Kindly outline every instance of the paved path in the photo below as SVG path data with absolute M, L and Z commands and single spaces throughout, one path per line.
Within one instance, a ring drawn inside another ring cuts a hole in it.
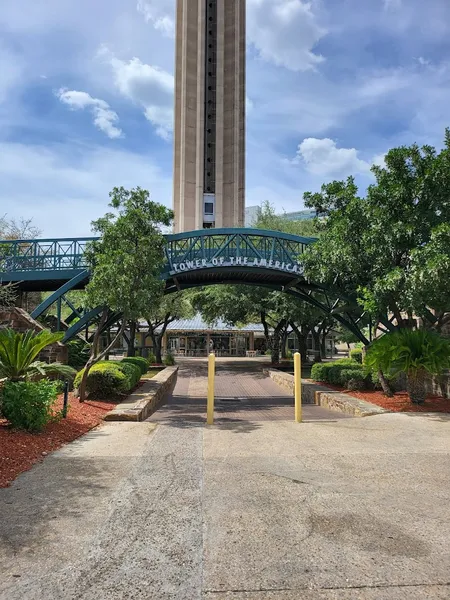
M 231 425 L 242 428 L 250 428 L 255 424 L 262 421 L 294 420 L 294 398 L 268 377 L 263 374 L 262 370 L 264 363 L 257 359 L 240 359 L 218 358 L 216 362 L 215 395 L 215 414 L 216 424 L 220 426 Z M 206 418 L 207 374 L 207 361 L 199 359 L 183 359 L 180 363 L 177 385 L 169 402 L 149 420 L 168 424 L 172 422 L 191 423 L 197 422 L 203 424 Z M 313 405 L 303 405 L 303 417 L 306 422 L 322 420 L 336 420 L 349 418 L 349 416 Z
M 166 417 L 154 423 L 108 423 L 46 458 L 44 462 L 18 478 L 11 488 L 0 490 L 0 599 L 5 600 L 126 600 L 130 599 L 223 600 L 412 600 L 449 598 L 449 502 L 450 474 L 449 459 L 450 421 L 439 415 L 384 415 L 362 419 L 327 418 L 299 425 L 287 420 L 232 420 L 207 429 L 198 420 L 170 419 Z M 192 371 L 194 379 L 202 386 L 201 376 Z M 241 376 L 236 383 L 245 387 Z

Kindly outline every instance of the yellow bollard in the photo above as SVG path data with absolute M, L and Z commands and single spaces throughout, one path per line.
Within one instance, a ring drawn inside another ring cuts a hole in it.
M 294 373 L 295 395 L 295 420 L 298 424 L 302 422 L 302 401 L 301 378 L 301 356 L 298 352 L 294 354 Z
M 215 371 L 215 354 L 211 353 L 208 359 L 208 384 L 207 407 L 207 425 L 212 425 L 214 422 L 214 393 Z

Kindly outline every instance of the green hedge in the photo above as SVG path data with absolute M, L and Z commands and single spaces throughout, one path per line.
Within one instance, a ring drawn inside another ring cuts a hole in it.
M 1 390 L 1 411 L 3 415 L 13 427 L 24 429 L 30 431 L 41 431 L 48 423 L 61 419 L 61 414 L 55 411 L 54 407 L 59 391 L 60 386 L 59 382 L 43 379 L 38 381 L 6 381 Z
M 145 374 L 148 371 L 149 365 L 148 361 L 145 358 L 136 356 L 137 357 L 128 357 L 124 358 L 121 362 L 124 363 L 128 363 L 136 365 L 140 370 L 141 374 Z
M 351 359 L 342 359 L 333 362 L 317 363 L 313 365 L 311 372 L 311 378 L 316 381 L 328 383 L 335 385 L 341 385 L 345 387 L 353 386 L 350 389 L 362 389 L 370 386 L 370 377 L 363 365 Z
M 369 377 L 364 370 L 355 368 L 349 369 L 343 369 L 340 374 L 340 384 L 350 390 L 363 390 L 369 388 L 369 382 L 370 374 Z
M 352 349 L 349 354 L 351 359 L 361 364 L 363 363 L 363 353 L 362 349 L 355 348 L 357 349 Z
M 139 366 L 129 362 L 125 362 L 124 360 L 119 363 L 119 367 L 129 379 L 130 383 L 130 390 L 134 388 L 139 382 L 142 374 Z
M 118 394 L 128 392 L 131 388 L 131 382 L 130 378 L 124 371 L 119 362 L 111 361 L 100 361 L 91 368 L 88 375 L 86 388 L 88 393 L 93 397 L 103 399 L 107 399 Z M 74 387 L 78 388 L 80 384 L 84 369 L 77 374 L 74 383 Z

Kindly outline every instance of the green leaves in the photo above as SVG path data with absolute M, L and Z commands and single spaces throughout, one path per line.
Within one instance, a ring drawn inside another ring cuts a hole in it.
M 436 376 L 446 369 L 450 368 L 450 341 L 436 333 L 425 329 L 414 330 L 402 329 L 395 332 L 387 334 L 375 341 L 367 352 L 365 362 L 367 367 L 394 375 L 403 372 L 413 377 L 418 372 L 425 371 Z
M 359 197 L 353 178 L 324 185 L 320 193 L 304 195 L 305 204 L 315 209 L 323 219 L 321 223 L 322 231 L 318 242 L 312 246 L 305 258 L 306 272 L 310 278 L 328 285 L 332 284 L 348 296 L 356 298 L 362 307 L 387 326 L 391 313 L 395 314 L 400 327 L 402 323 L 401 312 L 412 311 L 431 322 L 430 316 L 434 310 L 449 310 L 450 294 L 446 286 L 450 269 L 449 233 L 450 209 L 450 132 L 446 130 L 446 146 L 440 153 L 428 145 L 420 148 L 416 145 L 392 149 L 385 157 L 385 167 L 375 166 L 371 169 L 377 182 L 369 187 L 366 197 Z
M 135 320 L 145 314 L 163 295 L 163 282 L 160 278 L 160 272 L 164 262 L 164 239 L 162 233 L 162 228 L 170 225 L 173 215 L 172 211 L 161 205 L 150 200 L 149 192 L 138 187 L 134 189 L 114 188 L 110 195 L 111 201 L 110 205 L 116 212 L 107 214 L 93 223 L 93 230 L 102 237 L 97 241 L 92 243 L 85 254 L 92 273 L 90 282 L 86 288 L 89 306 L 106 305 L 112 310 L 123 313 L 126 319 Z
M 39 353 L 46 347 L 59 341 L 63 338 L 64 333 L 52 333 L 48 331 L 44 331 L 37 333 L 30 331 L 23 333 L 19 333 L 11 329 L 5 329 L 0 331 L 0 377 L 11 379 L 31 378 L 37 375 L 43 375 L 51 373 L 60 373 L 67 376 L 73 376 L 74 370 L 67 366 L 56 363 L 50 365 L 39 361 L 35 360 Z

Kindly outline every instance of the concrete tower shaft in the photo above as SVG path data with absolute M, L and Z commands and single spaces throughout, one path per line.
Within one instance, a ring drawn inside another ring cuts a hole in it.
M 175 119 L 174 148 L 174 195 L 175 231 L 179 232 L 208 227 L 244 226 L 245 159 L 245 0 L 177 0 Z

